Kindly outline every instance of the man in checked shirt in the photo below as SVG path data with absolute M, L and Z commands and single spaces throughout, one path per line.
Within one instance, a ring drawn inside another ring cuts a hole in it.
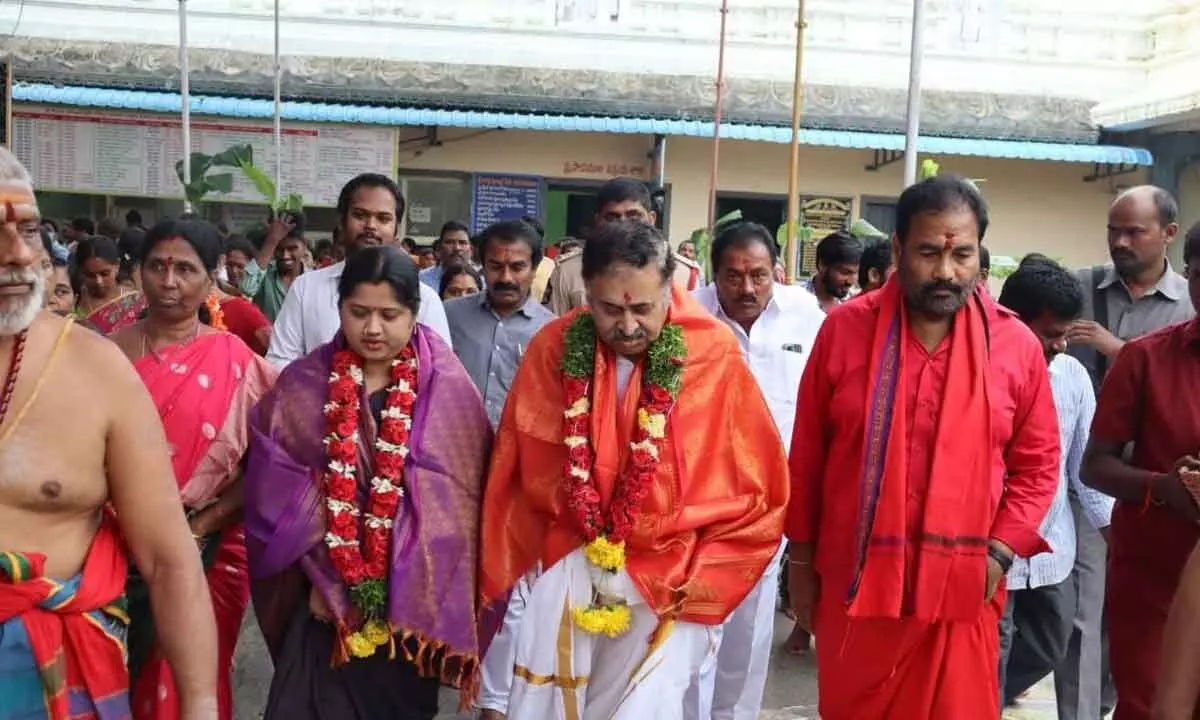
M 1067 331 L 1082 312 L 1083 300 L 1081 284 L 1065 269 L 1044 257 L 1027 257 L 1005 283 L 999 301 L 1030 327 L 1044 347 L 1061 434 L 1062 463 L 1057 495 L 1039 531 L 1053 550 L 1030 558 L 1016 558 L 1008 574 L 1009 599 L 1001 627 L 1000 687 L 1003 706 L 1012 705 L 1018 697 L 1050 673 L 1066 656 L 1073 628 L 1077 601 L 1075 584 L 1070 577 L 1076 554 L 1076 529 L 1068 497 L 1068 486 L 1076 492 L 1088 523 L 1106 536 L 1114 500 L 1082 484 L 1079 471 L 1096 403 L 1088 371 L 1078 360 L 1065 354 Z

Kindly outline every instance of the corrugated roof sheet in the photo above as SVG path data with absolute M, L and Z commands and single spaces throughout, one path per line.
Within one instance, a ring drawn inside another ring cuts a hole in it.
M 494 128 L 551 131 L 706 137 L 712 137 L 713 122 L 643 118 L 557 115 L 348 105 L 286 101 L 282 105 L 282 117 L 289 121 L 397 126 L 427 126 L 482 129 Z M 937 137 L 922 136 L 919 141 L 919 151 L 927 154 L 1152 166 L 1152 154 L 1146 149 L 1117 146 Z M 12 88 L 15 101 L 177 114 L 181 109 L 180 94 L 31 83 L 19 83 Z M 865 150 L 903 150 L 905 138 L 900 134 L 804 129 L 800 133 L 800 142 L 806 145 Z M 273 117 L 274 103 L 267 99 L 191 96 L 191 113 L 226 117 L 266 119 Z M 742 124 L 722 124 L 721 138 L 780 143 L 790 143 L 791 132 L 789 127 Z

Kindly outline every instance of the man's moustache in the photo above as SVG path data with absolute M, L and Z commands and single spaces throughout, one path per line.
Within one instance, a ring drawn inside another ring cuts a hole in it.
M 965 290 L 961 287 L 951 282 L 935 282 L 924 285 L 921 292 L 925 295 L 931 295 L 938 292 L 950 292 L 961 296 Z
M 34 283 L 37 279 L 37 275 L 33 270 L 28 268 L 22 269 L 11 268 L 7 270 L 0 270 L 0 285 L 13 285 Z
M 497 282 L 491 286 L 495 292 L 502 292 L 506 291 L 511 292 L 520 292 L 520 288 L 517 284 Z
M 615 331 L 609 334 L 609 339 L 613 341 L 631 341 L 644 339 L 646 335 L 644 331 L 638 331 L 629 335 L 619 331 Z

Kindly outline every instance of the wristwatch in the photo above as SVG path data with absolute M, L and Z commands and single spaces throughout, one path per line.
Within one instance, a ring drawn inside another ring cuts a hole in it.
M 988 557 L 996 561 L 1003 573 L 1007 573 L 1010 569 L 1013 563 L 1013 556 L 1006 555 L 1005 553 L 993 546 L 989 546 L 987 551 Z

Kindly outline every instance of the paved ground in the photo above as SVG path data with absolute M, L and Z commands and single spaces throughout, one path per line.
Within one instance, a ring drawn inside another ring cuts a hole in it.
M 776 649 L 772 661 L 761 720 L 816 720 L 816 676 L 814 663 L 809 658 L 796 658 L 782 652 L 781 645 L 790 629 L 788 621 L 780 614 L 776 627 Z M 271 674 L 270 661 L 253 621 L 249 616 L 244 626 L 234 671 L 236 720 L 258 720 L 264 707 Z M 1046 682 L 1034 690 L 1029 699 L 1019 708 L 1005 713 L 1004 720 L 1054 720 L 1053 685 Z M 445 712 L 438 720 L 461 720 L 453 711 L 457 703 L 456 693 L 444 691 L 442 700 Z

